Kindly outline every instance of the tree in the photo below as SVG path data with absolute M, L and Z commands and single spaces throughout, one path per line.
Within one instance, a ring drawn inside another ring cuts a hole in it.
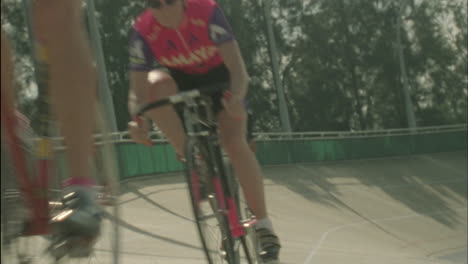
M 281 53 L 284 62 L 283 74 L 293 109 L 296 129 L 301 130 L 325 130 L 406 127 L 406 118 L 402 95 L 400 71 L 395 51 L 396 23 L 398 2 L 381 0 L 359 1 L 331 0 L 333 1 L 275 1 L 277 9 L 274 11 L 279 42 L 283 43 Z M 417 107 L 416 114 L 421 125 L 438 125 L 464 122 L 466 118 L 466 16 L 466 1 L 408 1 L 404 16 L 403 43 L 413 101 Z M 447 30 L 447 22 L 451 30 Z
M 297 131 L 382 129 L 406 127 L 407 123 L 401 85 L 401 74 L 395 50 L 396 32 L 397 0 L 328 0 L 306 1 L 272 0 L 272 14 L 280 59 L 281 74 L 291 114 L 292 126 Z M 415 108 L 418 126 L 441 125 L 466 122 L 467 114 L 467 19 L 466 0 L 404 0 L 407 7 L 403 14 L 402 40 L 412 98 Z M 233 27 L 251 78 L 249 97 L 249 104 L 256 116 L 256 131 L 279 131 L 278 102 L 271 71 L 265 22 L 261 2 L 257 0 L 218 0 Z M 95 2 L 98 16 L 109 80 L 112 91 L 119 130 L 126 130 L 126 124 L 129 119 L 127 108 L 128 80 L 127 72 L 128 58 L 128 34 L 134 18 L 145 8 L 144 1 L 102 0 Z M 5 0 L 2 10 L 2 25 L 13 39 L 15 44 L 20 105 L 24 108 L 33 121 L 38 113 L 31 87 L 34 88 L 33 67 L 24 16 L 19 1 Z

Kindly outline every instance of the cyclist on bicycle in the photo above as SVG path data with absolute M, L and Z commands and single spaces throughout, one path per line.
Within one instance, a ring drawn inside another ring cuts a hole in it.
M 278 238 L 275 234 L 266 209 L 262 173 L 258 162 L 246 142 L 246 113 L 244 102 L 248 87 L 248 75 L 237 42 L 234 37 L 231 28 L 222 11 L 214 0 L 146 0 L 148 8 L 138 16 L 133 26 L 130 36 L 130 81 L 129 110 L 133 117 L 141 105 L 184 91 L 219 84 L 229 84 L 231 96 L 220 90 L 219 94 L 213 96 L 215 114 L 217 113 L 221 144 L 230 158 L 235 171 L 243 188 L 249 206 L 259 220 L 256 226 L 258 236 L 261 244 L 262 256 L 267 263 L 277 263 L 280 246 Z M 185 134 L 181 120 L 172 106 L 168 106 L 150 111 L 145 115 L 154 121 L 180 156 L 184 155 Z M 129 122 L 129 128 L 132 138 L 139 143 L 148 143 L 148 124 L 139 126 L 134 122 Z
M 67 197 L 73 197 L 74 203 L 69 207 L 71 214 L 63 220 L 56 223 L 58 236 L 74 236 L 83 237 L 83 241 L 90 241 L 98 235 L 100 227 L 100 211 L 96 203 L 92 179 L 88 177 L 91 173 L 90 158 L 92 154 L 92 136 L 94 121 L 90 117 L 95 115 L 95 108 L 89 106 L 95 103 L 96 85 L 96 74 L 92 62 L 91 53 L 87 41 L 81 19 L 81 0 L 35 0 L 33 4 L 33 29 L 35 37 L 43 49 L 38 56 L 47 57 L 45 62 L 48 67 L 47 85 L 50 89 L 52 109 L 65 140 L 68 166 L 71 177 L 64 184 L 64 192 Z M 2 110 L 12 113 L 14 108 L 13 71 L 12 50 L 2 30 L 1 39 L 1 80 Z M 84 243 L 78 250 L 89 252 L 92 244 Z

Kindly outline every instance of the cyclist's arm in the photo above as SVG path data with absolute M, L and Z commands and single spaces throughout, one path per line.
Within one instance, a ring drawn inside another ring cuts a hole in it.
M 129 73 L 130 85 L 128 103 L 129 112 L 132 117 L 135 115 L 138 108 L 144 101 L 147 96 L 147 94 L 150 84 L 148 80 L 148 74 L 154 68 L 157 63 L 153 56 L 149 46 L 141 35 L 136 30 L 132 29 L 130 33 L 130 42 L 129 49 L 130 58 Z
M 148 72 L 142 71 L 130 71 L 130 86 L 128 100 L 128 106 L 129 112 L 132 117 L 135 115 L 138 110 L 138 108 L 143 102 L 146 94 L 149 88 L 148 77 Z
M 248 82 L 249 78 L 237 41 L 233 40 L 222 44 L 218 46 L 220 54 L 222 57 L 227 68 L 228 68 L 230 75 L 230 85 L 233 96 L 240 98 L 244 98 L 246 96 L 248 88 Z
M 231 27 L 220 7 L 217 6 L 214 10 L 209 22 L 210 26 L 210 30 L 209 34 L 212 41 L 218 46 L 219 52 L 224 61 L 225 64 L 229 70 L 231 82 L 231 89 L 234 97 L 244 98 L 247 92 L 248 76 L 244 62 L 237 42 Z

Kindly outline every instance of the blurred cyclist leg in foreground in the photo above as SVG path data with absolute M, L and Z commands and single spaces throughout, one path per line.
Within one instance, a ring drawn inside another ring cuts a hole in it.
M 92 147 L 93 143 L 92 136 L 94 125 L 97 76 L 93 66 L 90 48 L 84 31 L 81 8 L 82 0 L 36 0 L 33 7 L 33 24 L 34 36 L 45 54 L 40 54 L 46 59 L 49 75 L 49 81 L 52 109 L 59 126 L 61 133 L 65 138 L 67 160 L 71 178 L 65 184 L 65 206 L 74 212 L 63 221 L 59 221 L 58 228 L 60 233 L 71 236 L 80 235 L 91 237 L 98 234 L 100 222 L 99 210 L 95 201 L 95 194 L 92 188 L 94 184 L 88 176 L 91 175 L 90 159 L 93 151 Z
M 66 154 L 70 177 L 64 184 L 64 209 L 62 213 L 52 219 L 56 232 L 61 239 L 72 238 L 84 238 L 85 244 L 81 239 L 79 252 L 76 256 L 85 256 L 89 254 L 92 243 L 99 233 L 101 218 L 99 208 L 96 203 L 96 195 L 93 187 L 95 183 L 91 180 L 91 159 L 93 151 L 93 140 L 92 135 L 94 128 L 94 123 L 97 79 L 95 70 L 93 66 L 91 52 L 84 29 L 81 10 L 82 0 L 36 0 L 33 4 L 33 30 L 36 41 L 39 45 L 37 55 L 40 64 L 47 68 L 51 107 L 61 133 L 65 137 Z
M 1 36 L 1 95 L 2 97 L 1 102 L 4 108 L 1 108 L 7 110 L 12 111 L 14 106 L 13 85 L 13 72 L 12 51 L 9 42 L 2 29 Z
M 96 99 L 96 73 L 93 67 L 91 53 L 83 27 L 81 15 L 81 0 L 36 0 L 33 9 L 33 28 L 35 38 L 43 48 L 48 66 L 50 92 L 53 111 L 58 122 L 60 130 L 65 139 L 67 150 L 67 156 L 71 177 L 86 182 L 86 178 L 90 173 L 90 164 L 89 160 L 92 154 L 92 136 L 95 110 L 93 106 Z

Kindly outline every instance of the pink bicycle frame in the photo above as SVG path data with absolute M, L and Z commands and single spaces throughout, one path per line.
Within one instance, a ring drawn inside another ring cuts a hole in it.
M 18 121 L 12 110 L 5 107 L 6 104 L 2 103 L 1 108 L 1 120 L 2 126 L 5 132 L 4 136 L 5 136 L 4 140 L 8 147 L 14 168 L 15 173 L 20 192 L 24 198 L 27 207 L 31 213 L 31 221 L 23 235 L 38 235 L 47 234 L 49 230 L 48 222 L 49 220 L 49 207 L 47 189 L 48 191 L 48 173 L 50 165 L 50 160 L 43 160 L 39 161 L 39 177 L 35 178 L 28 174 L 26 158 L 23 151 L 21 148 L 21 141 L 17 135 L 18 125 Z
M 233 237 L 239 237 L 244 236 L 246 232 L 244 226 L 240 224 L 239 217 L 236 206 L 232 197 L 226 198 L 223 191 L 222 192 L 222 187 L 220 181 L 217 176 L 214 180 L 214 184 L 220 205 L 220 207 L 223 211 L 227 211 L 228 218 L 231 231 Z M 227 205 L 226 201 L 227 199 Z

